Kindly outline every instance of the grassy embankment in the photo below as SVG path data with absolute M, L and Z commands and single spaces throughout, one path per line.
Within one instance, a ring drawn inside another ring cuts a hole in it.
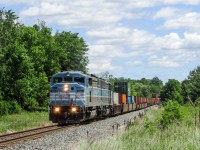
M 8 115 L 2 116 L 0 118 L 0 134 L 10 131 L 19 131 L 36 127 L 39 127 L 51 124 L 48 119 L 49 119 L 48 112 L 23 112 L 19 114 Z
M 152 110 L 145 115 L 142 119 L 138 119 L 134 122 L 130 124 L 130 125 L 123 134 L 116 134 L 112 137 L 108 139 L 96 142 L 90 143 L 89 140 L 82 141 L 79 146 L 79 149 L 84 150 L 112 150 L 110 149 L 117 150 L 151 150 L 149 149 L 156 150 L 172 150 L 176 149 L 183 150 L 199 150 L 200 146 L 200 127 L 195 126 L 194 115 L 194 108 L 187 106 L 183 106 L 179 109 L 182 115 L 182 119 L 180 121 L 176 121 L 169 125 L 164 129 L 161 128 L 159 124 L 159 120 L 161 117 L 162 110 L 164 109 Z

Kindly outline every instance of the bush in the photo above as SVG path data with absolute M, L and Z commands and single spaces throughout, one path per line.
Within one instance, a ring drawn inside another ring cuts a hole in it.
M 25 110 L 31 111 L 35 111 L 33 110 L 38 107 L 38 103 L 37 100 L 31 98 L 27 98 L 29 99 L 26 99 L 25 104 Z
M 180 106 L 177 101 L 175 101 L 169 100 L 168 102 L 167 100 L 165 107 L 164 105 L 164 110 L 161 116 L 161 119 L 159 121 L 162 128 L 164 128 L 173 123 L 174 122 L 178 123 L 182 118 L 182 115 L 180 110 Z
M 0 115 L 5 115 L 9 114 L 20 113 L 22 109 L 21 108 L 17 102 L 15 101 L 5 102 L 7 101 L 0 101 Z
M 20 113 L 22 110 L 20 106 L 16 101 L 12 101 L 11 103 L 10 101 L 9 110 L 9 114 L 18 113 Z
M 8 114 L 9 110 L 8 105 L 8 103 L 3 101 L 0 101 L 0 115 L 4 115 Z

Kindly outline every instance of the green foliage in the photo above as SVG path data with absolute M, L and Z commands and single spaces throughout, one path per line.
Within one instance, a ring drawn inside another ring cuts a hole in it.
M 87 72 L 87 70 L 86 66 L 88 62 L 88 57 L 87 59 L 86 53 L 88 50 L 87 46 L 84 41 L 83 38 L 79 38 L 77 33 L 65 32 L 64 31 L 60 33 L 57 32 L 54 37 L 55 41 L 56 49 L 60 52 L 56 54 L 59 56 L 59 62 L 61 66 L 61 70 L 76 70 L 84 72 Z
M 0 115 L 5 115 L 15 113 L 20 113 L 22 109 L 21 108 L 17 102 L 15 101 L 8 102 L 2 101 L 0 101 Z
M 140 83 L 136 83 L 135 87 L 136 85 L 136 90 L 137 96 L 144 97 L 149 97 L 147 98 L 151 97 L 152 92 L 151 94 L 150 91 L 150 86 L 145 84 Z
M 164 128 L 168 127 L 170 124 L 175 123 L 173 122 L 179 123 L 180 119 L 181 121 L 182 116 L 181 114 L 180 107 L 177 101 L 174 101 L 168 100 L 164 107 L 164 110 L 161 117 L 160 122 L 161 127 Z
M 195 103 L 196 102 L 199 97 L 200 99 L 200 83 L 199 85 L 200 81 L 200 66 L 196 66 L 198 67 L 196 68 L 190 72 L 187 79 L 182 82 L 183 88 L 183 90 L 185 102 L 189 101 L 189 99 L 193 102 Z
M 33 27 L 29 27 L 21 24 L 17 21 L 18 17 L 11 10 L 7 11 L 3 9 L 4 10 L 0 10 L 0 61 L 0 94 L 1 106 L 6 106 L 1 110 L 1 114 L 15 113 L 15 111 L 10 111 L 10 106 L 16 106 L 15 110 L 18 110 L 16 105 L 9 104 L 14 101 L 18 103 L 21 108 L 32 111 L 41 108 L 47 108 L 48 104 L 49 80 L 52 75 L 57 72 L 67 70 L 77 70 L 85 72 L 87 71 L 86 65 L 87 67 L 88 59 L 86 53 L 88 50 L 87 46 L 82 38 L 78 37 L 78 34 L 76 33 L 67 32 L 57 33 L 53 36 L 50 28 L 46 27 L 44 21 L 39 21 L 38 25 L 34 25 Z
M 181 83 L 177 80 L 173 79 L 169 79 L 168 81 L 163 88 L 161 92 L 161 99 L 162 101 L 166 101 L 171 100 L 176 101 L 180 104 L 183 104 L 182 88 Z

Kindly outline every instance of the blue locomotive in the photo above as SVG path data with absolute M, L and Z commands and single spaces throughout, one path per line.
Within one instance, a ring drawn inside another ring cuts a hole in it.
M 98 117 L 101 117 L 111 115 L 113 112 L 113 100 L 112 95 L 111 85 L 104 80 L 95 76 L 96 75 L 83 74 L 82 72 L 74 71 L 67 71 L 65 72 L 60 72 L 53 75 L 51 79 L 50 96 L 50 110 L 49 117 L 52 122 L 60 124 L 69 123 L 73 123 L 82 121 Z

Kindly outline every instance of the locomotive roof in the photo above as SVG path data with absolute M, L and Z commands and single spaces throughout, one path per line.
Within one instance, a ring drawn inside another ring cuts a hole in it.
M 102 80 L 106 82 L 103 78 L 100 78 L 96 76 L 93 74 L 86 74 L 80 71 L 62 71 L 64 72 L 59 72 L 53 75 L 52 77 L 58 76 L 62 75 L 61 76 L 65 74 L 69 74 L 67 73 L 72 74 L 79 74 L 83 76 L 95 79 Z M 109 82 L 109 84 L 110 84 L 110 83 Z
M 83 76 L 87 76 L 87 75 L 80 71 L 62 71 L 64 72 L 59 72 L 53 75 L 53 77 L 56 76 L 67 74 L 69 73 L 70 74 L 79 74 Z

